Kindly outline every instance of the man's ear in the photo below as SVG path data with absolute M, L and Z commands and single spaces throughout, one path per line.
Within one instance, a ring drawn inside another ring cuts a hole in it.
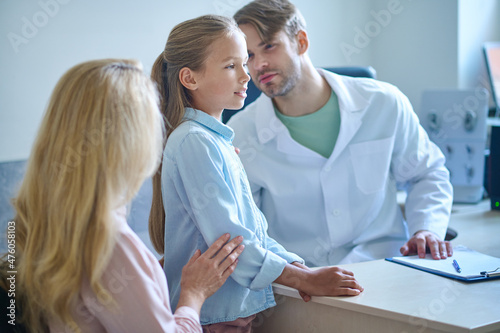
M 309 45 L 309 42 L 308 37 L 306 31 L 302 30 L 300 30 L 297 34 L 296 36 L 297 44 L 299 55 L 301 55 L 305 53 L 308 49 Z
M 199 87 L 198 86 L 195 73 L 188 67 L 184 67 L 180 70 L 179 75 L 179 79 L 182 85 L 189 90 L 195 90 Z

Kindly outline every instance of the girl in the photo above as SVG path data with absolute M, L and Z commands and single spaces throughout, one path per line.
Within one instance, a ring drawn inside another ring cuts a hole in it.
M 306 301 L 313 295 L 357 295 L 362 290 L 350 272 L 337 268 L 325 268 L 313 271 L 302 265 L 302 259 L 296 255 L 288 252 L 279 244 L 267 236 L 267 222 L 253 201 L 246 174 L 232 145 L 233 130 L 220 122 L 223 109 L 237 109 L 242 107 L 249 77 L 246 71 L 247 52 L 245 38 L 232 19 L 216 16 L 204 16 L 178 24 L 170 34 L 164 50 L 153 65 L 152 76 L 160 88 L 162 97 L 161 109 L 169 125 L 162 166 L 159 173 L 154 176 L 153 202 L 150 218 L 150 233 L 157 252 L 163 253 L 166 245 L 165 262 L 170 266 L 165 271 L 170 288 L 172 306 L 178 303 L 180 295 L 180 275 L 176 270 L 188 261 L 190 255 L 198 248 L 205 248 L 223 230 L 244 236 L 245 251 L 240 258 L 238 267 L 230 279 L 202 306 L 201 321 L 207 331 L 230 331 L 236 329 L 240 332 L 249 331 L 256 313 L 275 305 L 271 284 L 274 281 L 299 289 Z M 180 248 L 185 251 L 173 251 Z
M 197 250 L 182 271 L 182 287 L 176 313 L 172 314 L 168 300 L 168 290 L 164 275 L 159 264 L 126 223 L 126 204 L 133 198 L 145 178 L 152 174 L 157 168 L 163 144 L 163 123 L 157 104 L 157 94 L 153 84 L 143 73 L 139 64 L 133 61 L 109 59 L 87 62 L 73 67 L 60 80 L 54 90 L 31 155 L 25 177 L 14 204 L 16 211 L 16 286 L 17 300 L 25 317 L 24 322 L 31 332 L 141 332 L 176 332 L 180 331 L 201 332 L 198 315 L 203 301 L 221 286 L 234 269 L 243 247 L 237 247 L 242 238 L 236 238 L 223 247 L 230 235 L 221 236 L 202 256 Z

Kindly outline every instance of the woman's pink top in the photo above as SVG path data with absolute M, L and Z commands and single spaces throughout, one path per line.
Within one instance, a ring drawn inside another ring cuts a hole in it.
M 109 292 L 117 304 L 118 308 L 106 307 L 106 302 L 100 302 L 90 287 L 88 279 L 84 279 L 77 304 L 73 310 L 75 318 L 82 332 L 184 332 L 202 332 L 198 312 L 188 307 L 179 307 L 173 315 L 170 307 L 167 283 L 163 270 L 154 256 L 126 223 L 126 209 L 123 207 L 113 212 L 113 216 L 118 224 L 117 242 L 109 264 L 102 278 L 103 285 Z M 68 328 L 63 326 L 60 322 L 53 320 L 50 324 L 50 332 L 72 332 Z

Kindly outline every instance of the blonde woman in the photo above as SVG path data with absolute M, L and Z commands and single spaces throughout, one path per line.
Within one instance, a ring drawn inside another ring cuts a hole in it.
M 145 178 L 152 175 L 157 168 L 161 157 L 164 130 L 155 87 L 142 71 L 140 64 L 133 61 L 108 59 L 87 62 L 73 67 L 60 79 L 53 93 L 30 157 L 25 178 L 14 203 L 17 214 L 15 221 L 16 234 L 17 304 L 21 305 L 25 324 L 31 332 L 161 332 L 201 332 L 199 313 L 204 300 L 217 290 L 234 270 L 243 247 L 238 245 L 242 241 L 241 236 L 229 241 L 229 234 L 222 235 L 203 255 L 197 250 L 182 271 L 182 296 L 175 313 L 170 310 L 168 291 L 165 276 L 156 259 L 127 225 L 125 205 L 134 197 Z

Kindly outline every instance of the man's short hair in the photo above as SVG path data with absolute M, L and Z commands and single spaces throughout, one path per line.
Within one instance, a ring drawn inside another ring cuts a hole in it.
M 283 30 L 292 41 L 300 30 L 305 30 L 306 26 L 305 20 L 299 10 L 291 3 L 287 0 L 256 0 L 251 2 L 235 13 L 234 18 L 238 25 L 245 24 L 251 24 L 257 31 L 263 42 L 267 43 L 273 39 L 277 33 Z

